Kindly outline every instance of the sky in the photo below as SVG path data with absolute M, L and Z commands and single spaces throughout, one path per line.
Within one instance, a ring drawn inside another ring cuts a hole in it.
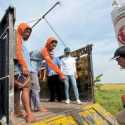
M 89 0 L 59 0 L 61 4 L 58 6 L 50 13 L 46 17 L 51 24 L 61 37 L 67 46 L 68 46 L 73 50 L 80 48 L 87 45 L 88 44 L 93 44 L 93 65 L 94 75 L 95 77 L 100 74 L 104 74 L 101 80 L 102 83 L 125 83 L 125 79 L 124 74 L 125 74 L 125 70 L 121 69 L 120 68 L 115 61 L 111 59 L 116 48 L 118 48 L 118 44 L 116 39 L 113 25 L 111 16 L 112 6 L 112 0 L 93 0 L 95 1 Z M 51 6 L 57 2 L 57 0 L 19 0 L 0 0 L 0 18 L 2 17 L 5 12 L 6 8 L 10 5 L 14 6 L 16 9 L 16 21 L 15 28 L 21 21 L 27 22 L 32 26 L 32 20 L 36 19 L 42 16 Z M 50 29 L 46 23 L 43 19 L 33 30 L 33 32 L 30 39 L 30 44 L 27 42 L 28 49 L 31 50 L 41 49 L 44 45 L 46 41 L 49 36 L 55 36 L 55 35 Z M 56 49 L 56 54 L 60 56 L 63 52 L 64 47 L 60 40 L 59 43 Z

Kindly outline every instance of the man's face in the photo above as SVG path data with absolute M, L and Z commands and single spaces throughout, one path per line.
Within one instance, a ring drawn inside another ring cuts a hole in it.
M 55 54 L 50 54 L 51 59 L 53 59 L 54 55 Z
M 120 57 L 117 59 L 115 60 L 119 63 L 117 64 L 121 66 L 120 67 L 125 69 L 125 58 L 121 57 Z
M 65 55 L 68 56 L 70 55 L 70 52 L 65 52 Z
M 50 51 L 54 50 L 57 45 L 57 41 L 54 42 L 53 42 L 49 45 L 49 49 Z
M 27 29 L 23 32 L 22 36 L 24 41 L 27 41 L 29 39 L 31 32 L 31 30 L 30 29 Z

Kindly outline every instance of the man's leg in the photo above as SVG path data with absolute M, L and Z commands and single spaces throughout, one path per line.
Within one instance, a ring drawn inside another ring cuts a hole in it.
M 65 92 L 66 100 L 69 99 L 69 80 L 68 76 L 65 76 L 64 84 L 65 86 Z
M 19 90 L 15 88 L 14 93 L 15 91 L 14 96 L 14 105 L 15 115 L 18 116 L 22 116 L 22 114 L 20 104 L 20 96 L 21 90 Z
M 10 117 L 11 121 L 10 124 L 13 125 L 20 125 L 22 124 L 18 123 L 17 119 L 14 113 L 12 113 Z
M 36 111 L 40 109 L 40 97 L 39 93 L 40 91 L 40 87 L 38 78 L 37 73 L 31 73 L 31 97 L 34 107 L 34 111 Z
M 27 113 L 31 113 L 30 103 L 29 94 L 29 88 L 23 88 L 22 93 L 22 101 L 24 108 L 26 112 Z
M 40 100 L 39 91 L 37 90 L 31 90 L 31 99 L 33 103 L 34 107 L 34 111 L 36 111 L 40 110 Z
M 59 102 L 62 101 L 62 97 L 61 90 L 62 92 L 61 87 L 61 85 L 62 83 L 58 75 L 56 75 L 55 78 L 55 85 L 56 89 L 55 87 L 56 90 L 55 90 L 57 97 L 57 99 Z
M 35 97 L 32 90 L 30 89 L 30 106 L 32 110 L 34 109 L 35 106 L 36 100 L 35 100 Z M 34 105 L 32 106 L 32 104 Z M 33 108 L 32 107 L 33 107 Z
M 55 93 L 54 89 L 55 85 L 54 87 L 55 82 L 54 84 L 54 80 L 53 76 L 49 76 L 48 79 L 48 86 L 50 93 L 50 101 L 55 101 Z
M 72 85 L 75 96 L 78 101 L 79 99 L 79 95 L 77 85 L 76 81 L 75 76 L 71 75 L 69 77 Z
M 24 89 L 23 87 L 22 94 L 21 98 L 22 96 L 22 101 L 24 108 L 24 109 L 26 113 L 27 114 L 26 119 L 27 122 L 31 122 L 35 121 L 35 119 L 31 110 L 30 103 L 29 89 L 29 87 L 25 87 Z

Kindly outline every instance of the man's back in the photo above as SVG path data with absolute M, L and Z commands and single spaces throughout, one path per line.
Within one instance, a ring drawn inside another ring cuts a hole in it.
M 35 50 L 36 51 L 32 51 L 30 54 L 30 56 L 32 67 L 34 71 L 34 72 L 38 72 L 40 69 L 42 62 L 42 60 L 41 55 L 39 51 Z

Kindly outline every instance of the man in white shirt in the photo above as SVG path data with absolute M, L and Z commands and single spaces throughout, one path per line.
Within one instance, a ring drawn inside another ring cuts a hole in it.
M 76 63 L 75 58 L 70 55 L 71 52 L 69 47 L 66 47 L 64 50 L 64 54 L 65 54 L 64 58 L 61 59 L 61 69 L 65 76 L 64 82 L 65 84 L 65 93 L 66 99 L 65 103 L 68 104 L 70 103 L 69 92 L 69 82 L 71 82 L 73 89 L 73 90 L 75 94 L 76 100 L 78 104 L 81 104 L 81 102 L 79 98 L 79 95 L 77 86 L 76 79 L 75 77 L 77 76 L 76 67 Z

